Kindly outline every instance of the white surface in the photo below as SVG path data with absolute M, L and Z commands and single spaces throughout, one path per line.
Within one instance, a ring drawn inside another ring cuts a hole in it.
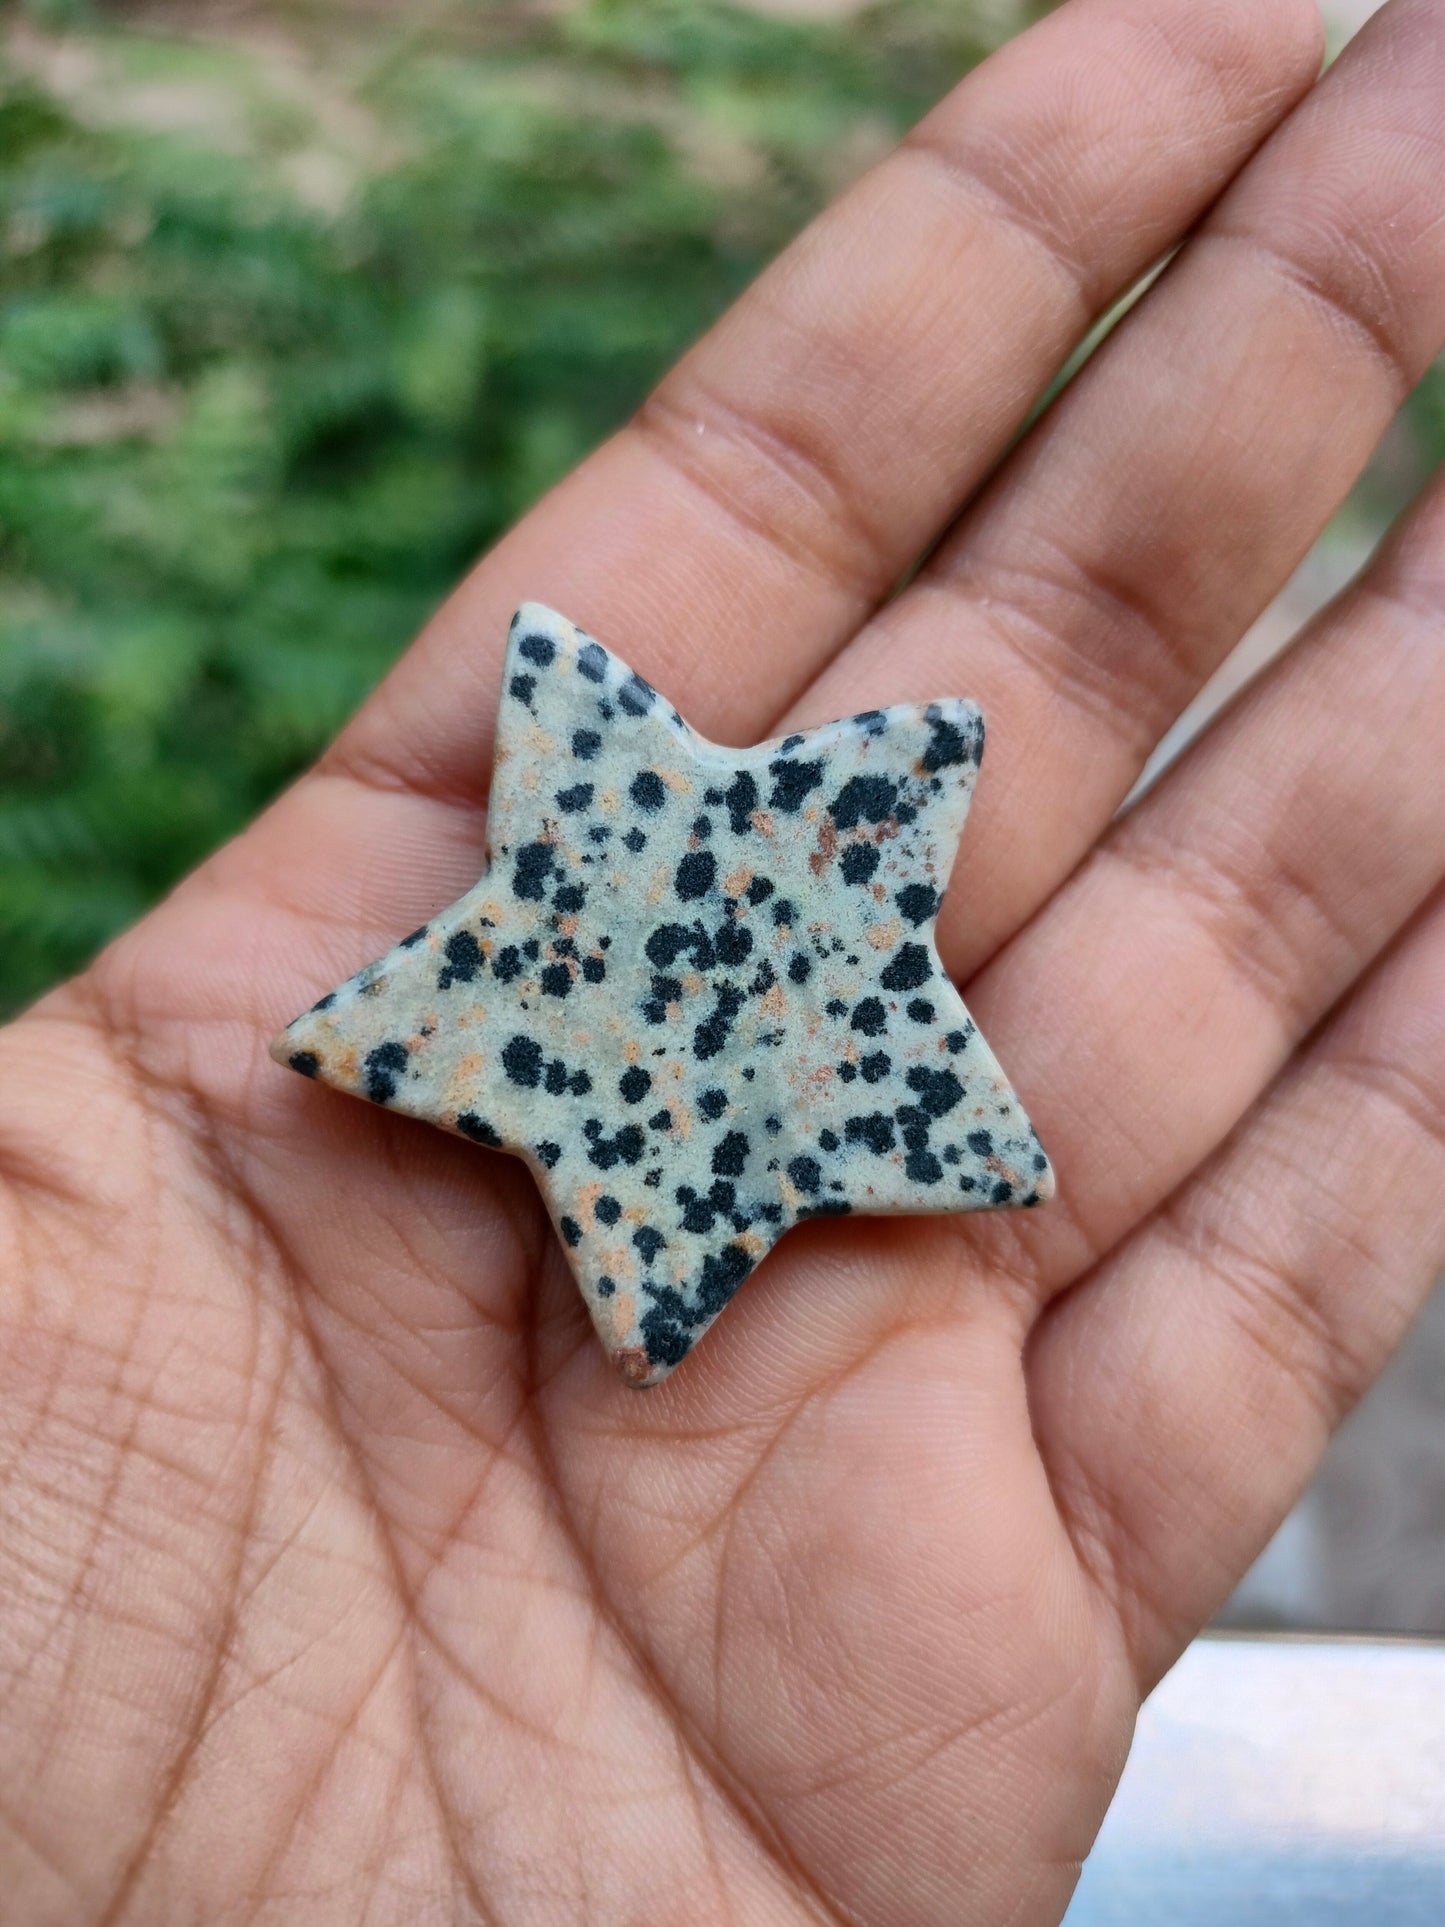
M 1438 1927 L 1445 1915 L 1445 1646 L 1401 1642 L 1205 1639 L 1192 1647 L 1147 1703 L 1120 1789 L 1066 1918 L 1066 1927 L 1337 1927 Z

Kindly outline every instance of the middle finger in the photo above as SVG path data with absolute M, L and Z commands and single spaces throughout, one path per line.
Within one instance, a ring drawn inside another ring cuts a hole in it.
M 1106 825 L 1165 728 L 1285 581 L 1344 496 L 1408 390 L 1445 338 L 1445 223 L 1440 220 L 1440 141 L 1445 129 L 1445 4 L 1440 0 L 1395 0 L 1244 172 L 1170 272 L 1075 382 L 918 581 L 843 653 L 788 718 L 788 727 L 888 701 L 966 692 L 985 708 L 991 750 L 939 938 L 951 970 L 969 975 L 1045 900 Z

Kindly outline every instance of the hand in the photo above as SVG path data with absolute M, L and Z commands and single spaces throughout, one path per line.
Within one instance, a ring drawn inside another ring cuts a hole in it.
M 1037 1923 L 1057 1920 L 1110 1797 L 1141 1696 L 1215 1609 L 1307 1479 L 1333 1424 L 1376 1374 L 1445 1256 L 1444 488 L 1435 490 L 1358 584 L 1127 817 L 1112 820 L 1153 744 L 1304 554 L 1445 333 L 1445 3 L 1396 0 L 1314 93 L 1320 29 L 1307 0 L 1074 0 L 972 77 L 789 252 L 620 433 L 484 561 L 318 768 L 93 967 L 6 1033 L 0 1058 L 0 1821 L 7 1917 L 19 1922 L 335 1921 Z M 284 1076 L 264 1054 L 279 1023 L 467 887 L 481 866 L 491 718 L 508 615 L 527 596 L 561 607 L 617 648 L 713 736 L 741 742 L 883 702 L 967 693 L 988 711 L 990 750 L 939 940 L 1057 1163 L 1060 1200 L 1027 1216 L 822 1223 L 789 1236 L 694 1360 L 658 1392 L 629 1393 L 608 1370 L 522 1166 Z M 1028 438 L 1004 459 L 1024 415 L 1094 318 L 1188 232 L 1181 256 Z

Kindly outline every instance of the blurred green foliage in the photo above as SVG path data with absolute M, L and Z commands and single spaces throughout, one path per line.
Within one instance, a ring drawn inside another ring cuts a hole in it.
M 804 25 L 687 0 L 603 0 L 570 11 L 494 6 L 434 10 L 422 31 L 361 17 L 320 42 L 229 27 L 224 40 L 130 26 L 70 0 L 37 0 L 6 48 L 0 102 L 0 1004 L 14 1006 L 74 967 L 252 813 L 321 747 L 476 554 L 639 401 L 649 384 L 834 189 L 939 95 L 985 46 L 957 1 L 888 6 L 846 24 Z
M 484 5 L 432 8 L 422 29 L 362 16 L 341 32 L 330 16 L 284 38 L 231 20 L 223 37 L 131 25 L 86 0 L 33 0 L 8 31 L 0 89 L 0 1004 L 12 1008 L 73 968 L 254 811 L 319 749 L 477 553 L 635 405 L 656 375 L 833 191 L 910 123 L 1018 16 L 942 0 L 891 0 L 842 22 L 802 24 L 693 0 L 597 0 L 572 8 Z M 1437 392 L 1420 406 L 1445 441 L 1445 409 Z

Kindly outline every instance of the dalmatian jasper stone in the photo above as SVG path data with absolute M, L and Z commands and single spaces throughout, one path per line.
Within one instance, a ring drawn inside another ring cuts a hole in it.
M 303 1074 L 526 1160 L 534 1173 L 602 1342 L 628 1384 L 654 1385 L 678 1364 L 777 1240 L 800 1220 L 851 1213 L 917 1213 L 1035 1205 L 1053 1194 L 1053 1175 L 1028 1118 L 937 959 L 932 929 L 971 798 L 984 738 L 981 712 L 963 700 L 874 711 L 740 752 L 707 742 L 618 658 L 558 614 L 529 603 L 512 622 L 497 729 L 486 875 L 464 898 L 315 1005 L 275 1040 L 273 1056 Z

